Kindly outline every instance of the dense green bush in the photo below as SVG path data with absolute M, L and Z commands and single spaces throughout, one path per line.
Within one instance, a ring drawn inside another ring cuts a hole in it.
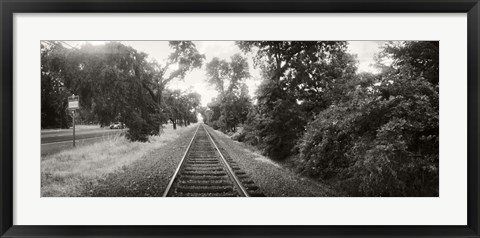
M 305 125 L 304 113 L 298 105 L 293 97 L 288 97 L 288 95 L 279 91 L 275 85 L 279 82 L 271 81 L 267 81 L 262 84 L 257 92 L 259 102 L 257 106 L 250 111 L 245 128 L 247 135 L 244 137 L 246 142 L 257 147 L 266 155 L 278 160 L 283 159 L 292 154 L 291 151 L 294 147 L 297 139 L 301 136 Z
M 126 134 L 126 136 L 129 140 L 134 141 L 139 141 L 144 142 L 148 141 L 148 136 L 150 133 L 149 127 L 147 123 L 142 119 L 138 117 L 138 120 L 134 121 L 130 124 L 129 128 Z
M 369 86 L 359 86 L 348 95 L 348 100 L 343 100 L 322 111 L 308 125 L 305 133 L 297 145 L 300 152 L 297 163 L 302 172 L 317 178 L 336 180 L 341 188 L 350 195 L 357 196 L 438 196 L 439 140 L 439 128 L 438 79 L 425 78 L 423 73 L 407 62 L 403 60 L 401 65 L 395 65 L 378 76 L 378 82 Z M 434 75 L 429 67 L 425 69 L 429 76 Z
M 299 163 L 303 171 L 312 176 L 324 179 L 337 178 L 345 181 L 342 185 L 351 195 L 388 196 L 414 195 L 419 196 L 438 193 L 438 147 L 438 108 L 433 107 L 425 95 L 416 95 L 409 98 L 401 95 L 397 95 L 387 98 L 379 97 L 373 99 L 369 97 L 357 100 L 337 106 L 333 106 L 319 114 L 316 119 L 309 124 L 305 133 L 298 145 L 300 149 Z M 405 90 L 416 91 L 426 90 L 427 82 L 418 82 L 413 84 Z
M 245 141 L 245 138 L 246 134 L 244 129 L 243 124 L 240 124 L 237 129 L 237 131 L 230 136 L 231 139 L 241 142 Z
M 132 141 L 137 141 L 146 142 L 149 140 L 149 136 L 158 135 L 159 132 L 158 127 L 160 120 L 157 115 L 153 114 L 149 114 L 149 115 L 142 118 L 138 113 L 133 113 L 125 118 L 125 122 L 128 128 L 126 135 L 127 138 Z
M 304 132 L 307 122 L 311 120 L 314 115 L 328 107 L 344 89 L 337 86 L 354 76 L 356 69 L 354 56 L 347 52 L 347 43 L 339 41 L 260 41 L 258 42 L 241 42 L 237 43 L 244 52 L 255 53 L 254 61 L 261 70 L 263 79 L 262 83 L 256 92 L 257 103 L 254 110 L 250 111 L 246 125 L 247 134 L 245 138 L 246 142 L 254 145 L 263 151 L 265 155 L 277 160 L 281 160 L 297 153 L 295 145 Z

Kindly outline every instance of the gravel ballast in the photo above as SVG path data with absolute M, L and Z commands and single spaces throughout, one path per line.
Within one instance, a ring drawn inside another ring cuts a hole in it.
M 167 143 L 161 147 L 155 150 L 150 154 L 128 166 L 125 166 L 115 172 L 109 174 L 105 177 L 85 185 L 85 196 L 104 197 L 153 197 L 162 196 L 182 157 L 197 127 L 196 124 L 179 133 L 178 138 Z
M 335 192 L 319 182 L 299 175 L 287 169 L 265 157 L 249 149 L 242 143 L 232 140 L 226 135 L 207 126 L 206 127 L 216 139 L 220 146 L 224 148 L 230 157 L 237 162 L 240 167 L 244 170 L 267 197 L 313 197 L 336 196 Z

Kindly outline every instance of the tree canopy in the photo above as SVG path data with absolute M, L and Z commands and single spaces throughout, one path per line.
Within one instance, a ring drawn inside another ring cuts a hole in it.
M 347 53 L 347 42 L 246 42 L 236 42 L 244 52 L 253 55 L 256 66 L 262 69 L 262 82 L 256 93 L 257 103 L 250 110 L 245 127 L 245 141 L 256 146 L 273 159 L 290 158 L 299 172 L 324 181 L 334 181 L 333 186 L 352 196 L 438 196 L 439 106 L 438 88 L 439 77 L 438 42 L 415 41 L 399 42 L 388 42 L 377 57 L 378 74 L 357 73 L 357 62 L 355 56 Z
M 230 59 L 230 61 L 222 60 L 218 58 L 213 58 L 206 66 L 207 82 L 216 89 L 219 94 L 208 106 L 212 112 L 207 117 L 207 123 L 211 124 L 215 128 L 219 128 L 225 131 L 231 131 L 235 132 L 237 125 L 246 121 L 248 112 L 251 105 L 251 101 L 245 81 L 250 77 L 249 68 L 246 58 L 238 54 L 234 54 Z
M 149 135 L 155 135 L 159 133 L 159 129 L 172 115 L 171 105 L 162 104 L 162 94 L 167 83 L 176 78 L 182 79 L 191 69 L 201 67 L 204 56 L 198 53 L 193 42 L 170 41 L 172 52 L 164 66 L 147 59 L 148 55 L 118 42 L 110 42 L 103 45 L 96 45 L 86 44 L 79 48 L 66 48 L 63 44 L 53 41 L 44 41 L 42 45 L 42 127 L 68 127 L 66 99 L 68 95 L 75 94 L 80 96 L 81 114 L 85 121 L 97 122 L 104 126 L 115 121 L 123 121 L 128 127 L 127 137 L 132 140 L 147 141 Z M 188 111 L 196 106 L 190 102 Z M 182 116 L 187 109 L 182 108 Z M 186 108 L 188 104 L 180 104 Z
M 256 42 L 240 41 L 237 45 L 246 53 L 253 53 L 256 66 L 261 68 L 263 77 L 262 83 L 256 94 L 257 104 L 250 114 L 251 118 L 255 118 L 259 120 L 251 120 L 247 128 L 250 133 L 246 135 L 248 141 L 258 146 L 268 155 L 278 159 L 284 158 L 292 154 L 296 141 L 302 134 L 308 120 L 317 113 L 330 105 L 337 95 L 334 91 L 339 91 L 341 82 L 348 81 L 355 73 L 356 67 L 354 58 L 346 52 L 347 48 L 346 42 L 335 42 L 321 41 L 317 42 L 299 41 L 260 41 Z

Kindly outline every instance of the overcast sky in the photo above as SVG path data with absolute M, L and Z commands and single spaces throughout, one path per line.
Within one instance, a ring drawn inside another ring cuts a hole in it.
M 174 89 L 188 90 L 198 92 L 202 97 L 202 105 L 206 106 L 212 99 L 217 96 L 217 92 L 206 83 L 205 65 L 200 69 L 196 69 L 188 73 L 184 80 L 173 80 L 167 87 Z M 372 65 L 374 62 L 374 55 L 379 52 L 380 46 L 385 43 L 382 41 L 348 41 L 348 52 L 356 54 L 359 62 L 358 69 L 359 72 L 376 72 Z M 198 51 L 206 56 L 206 63 L 215 57 L 229 61 L 230 57 L 236 53 L 242 53 L 233 41 L 194 41 Z M 147 53 L 150 59 L 158 62 L 162 64 L 171 52 L 171 50 L 168 45 L 168 41 L 119 41 L 122 43 L 130 46 L 139 51 Z M 249 62 L 251 78 L 247 80 L 246 84 L 248 85 L 250 95 L 253 96 L 255 91 L 260 83 L 260 74 L 259 70 L 254 68 L 251 57 L 249 57 Z M 74 47 L 79 47 L 86 42 L 71 41 L 67 43 Z M 104 44 L 106 41 L 89 41 L 93 44 Z

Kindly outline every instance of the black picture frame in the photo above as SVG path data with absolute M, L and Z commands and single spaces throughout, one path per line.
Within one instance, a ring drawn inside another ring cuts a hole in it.
M 2 77 L 0 87 L 0 113 L 1 117 L 0 138 L 1 169 L 0 184 L 1 213 L 0 232 L 1 237 L 115 237 L 123 236 L 140 237 L 152 236 L 167 237 L 313 237 L 327 236 L 344 237 L 358 236 L 369 237 L 376 236 L 395 237 L 480 237 L 479 228 L 479 123 L 479 62 L 479 49 L 480 5 L 478 0 L 315 0 L 231 0 L 227 1 L 213 0 L 119 0 L 115 1 L 101 0 L 68 1 L 64 0 L 0 0 L 1 14 L 1 58 L 0 71 Z M 89 13 L 87 12 L 104 13 L 216 13 L 220 12 L 227 13 L 270 13 L 274 12 L 289 13 L 420 13 L 468 13 L 468 160 L 468 225 L 464 226 L 25 226 L 13 225 L 13 137 L 13 68 L 13 13 Z

